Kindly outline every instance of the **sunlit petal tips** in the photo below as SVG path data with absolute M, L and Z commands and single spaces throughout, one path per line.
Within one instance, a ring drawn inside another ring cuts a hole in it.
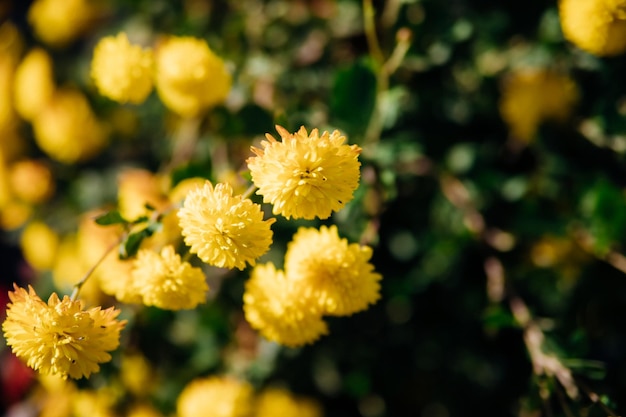
M 297 133 L 291 134 L 281 127 L 277 126 L 282 142 L 267 134 L 267 141 L 261 142 L 263 149 L 252 147 L 252 151 L 256 156 L 248 158 L 247 162 L 254 183 L 259 189 L 256 193 L 263 196 L 263 201 L 273 205 L 273 213 L 282 215 L 287 218 L 326 219 L 334 212 L 344 207 L 353 197 L 353 193 L 358 186 L 360 175 L 360 163 L 358 159 L 361 149 L 356 145 L 345 145 L 346 138 L 337 131 L 331 133 L 325 132 L 321 136 L 316 128 L 309 133 L 303 126 Z
M 230 185 L 223 183 L 217 184 L 214 188 L 208 180 L 203 186 L 189 192 L 182 207 L 178 212 L 179 222 L 185 242 L 190 248 L 190 252 L 195 253 L 203 262 L 218 267 L 244 269 L 247 264 L 254 265 L 257 259 L 268 251 L 272 242 L 273 234 L 270 226 L 276 219 L 263 220 L 263 213 L 259 205 L 239 195 L 233 197 L 233 191 Z
M 118 348 L 120 333 L 126 322 L 115 320 L 121 310 L 110 308 L 103 310 L 99 307 L 83 310 L 82 301 L 72 301 L 67 295 L 61 300 L 54 292 L 50 297 L 47 304 L 39 298 L 31 286 L 28 291 L 15 285 L 13 292 L 9 292 L 10 302 L 7 309 L 7 315 L 2 327 L 7 343 L 18 357 L 26 361 L 27 365 L 44 374 L 51 374 L 78 379 L 99 371 L 99 364 L 107 362 L 112 358 L 109 352 Z

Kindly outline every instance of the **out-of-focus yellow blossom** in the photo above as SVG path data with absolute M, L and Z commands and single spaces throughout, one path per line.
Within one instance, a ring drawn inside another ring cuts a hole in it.
M 182 391 L 177 400 L 177 417 L 204 417 L 208 415 L 212 417 L 249 417 L 251 410 L 253 395 L 253 391 L 252 387 L 249 383 L 226 377 L 210 377 L 193 380 Z
M 118 395 L 110 387 L 104 387 L 97 390 L 78 390 L 74 396 L 72 403 L 72 417 L 117 417 L 115 410 Z
M 71 292 L 73 288 L 85 275 L 94 264 L 88 265 L 83 258 L 77 242 L 77 237 L 73 233 L 62 237 L 56 253 L 56 259 L 53 266 L 52 276 L 55 287 L 60 291 L 65 292 Z M 99 285 L 98 280 L 93 277 L 85 282 L 81 288 L 80 293 L 81 298 L 87 306 L 101 305 L 106 298 Z
M 513 137 L 524 142 L 528 142 L 532 140 L 541 124 L 546 121 L 564 122 L 570 116 L 579 96 L 577 87 L 573 80 L 567 76 L 545 69 L 526 68 L 513 72 L 506 77 L 502 85 L 502 94 L 499 107 L 502 118 L 507 124 Z
M 141 353 L 126 353 L 122 356 L 120 370 L 120 377 L 125 388 L 135 396 L 143 397 L 149 395 L 154 387 L 156 382 L 153 367 Z
M 259 394 L 255 403 L 255 408 L 254 417 L 273 417 L 277 416 L 286 417 L 322 417 L 323 413 L 320 404 L 309 398 L 297 396 L 285 389 L 279 388 L 266 388 Z
M 94 274 L 102 291 L 107 294 L 113 296 L 120 302 L 130 304 L 140 304 L 142 301 L 142 296 L 138 288 L 134 284 L 132 272 L 133 268 L 133 260 L 120 260 L 116 251 L 112 251 L 99 266 Z
M 178 254 L 176 254 L 173 245 L 164 247 L 160 254 L 150 250 L 143 249 L 139 251 L 133 265 L 133 285 L 137 287 L 143 298 L 143 304 L 150 306 L 154 306 L 164 309 L 175 310 L 195 308 L 198 304 L 206 302 L 206 294 L 209 288 L 206 282 L 206 278 L 202 270 L 193 266 L 187 262 L 183 262 Z
M 56 260 L 56 256 L 60 239 L 58 234 L 42 221 L 31 221 L 22 232 L 20 239 L 20 244 L 25 260 L 34 268 L 38 270 L 45 270 L 52 269 Z
M 56 47 L 64 47 L 74 40 L 88 29 L 93 22 L 97 12 L 95 2 L 88 0 L 36 0 L 31 4 L 28 14 L 28 20 L 38 38 L 50 45 Z
M 14 101 L 15 109 L 21 117 L 27 120 L 32 120 L 44 107 L 52 97 L 56 88 L 53 73 L 53 65 L 52 60 L 48 53 L 42 48 L 34 48 L 26 55 L 16 70 L 14 84 Z
M 14 128 L 16 121 L 16 115 L 13 104 L 13 97 L 12 92 L 14 80 L 14 76 L 17 63 L 17 59 L 6 53 L 2 53 L 0 50 L 0 132 L 2 132 Z
M 252 327 L 257 330 L 267 339 L 286 346 L 297 347 L 316 341 L 319 337 L 328 333 L 328 328 L 321 315 L 318 303 L 303 291 L 296 291 L 293 285 L 298 283 L 290 279 L 280 270 L 276 270 L 272 263 L 257 265 L 245 285 L 245 291 L 243 296 L 245 317 Z
M 254 203 L 249 199 L 244 199 L 241 195 L 233 196 L 233 191 L 230 185 L 221 183 L 214 186 L 207 180 L 203 187 L 199 187 L 189 192 L 178 214 L 185 242 L 190 248 L 190 252 L 195 253 L 204 262 L 217 267 L 244 269 L 247 263 L 254 265 L 257 259 L 268 251 L 272 242 L 273 234 L 270 227 L 275 218 L 264 220 L 260 205 Z
M 58 89 L 50 100 L 32 121 L 36 142 L 41 149 L 52 158 L 63 163 L 70 164 L 86 161 L 97 155 L 105 147 L 107 140 L 107 135 L 104 128 L 97 119 L 84 95 L 76 89 L 65 88 Z
M 142 216 L 149 215 L 150 211 L 146 207 L 147 204 L 157 210 L 163 209 L 167 207 L 169 202 L 163 190 L 161 179 L 151 172 L 143 169 L 127 169 L 118 176 L 118 207 L 121 215 L 126 219 L 132 221 Z
M 120 33 L 116 36 L 103 37 L 95 47 L 91 67 L 91 74 L 100 94 L 120 103 L 130 102 L 136 104 L 142 103 L 151 91 L 153 86 L 153 55 L 151 50 L 142 48 L 138 45 L 132 45 L 125 33 Z
M 89 376 L 100 369 L 99 363 L 107 362 L 112 358 L 108 352 L 118 348 L 120 333 L 126 322 L 115 320 L 120 312 L 112 307 L 103 311 L 100 307 L 84 310 L 82 301 L 73 301 L 66 295 L 61 301 L 55 292 L 50 297 L 46 305 L 30 286 L 28 292 L 14 284 L 14 291 L 8 293 L 11 301 L 7 306 L 6 317 L 2 327 L 7 343 L 18 357 L 25 361 L 28 366 L 43 373 L 60 375 L 65 378 L 71 377 L 76 379 Z
M 128 417 L 164 417 L 161 413 L 149 404 L 138 404 L 132 406 L 128 411 L 126 415 Z
M 160 98 L 167 107 L 174 112 L 184 117 L 193 117 L 198 115 L 208 108 L 223 103 L 231 89 L 232 79 L 223 62 L 209 47 L 205 40 L 191 37 L 170 37 L 161 44 L 156 51 L 156 87 Z
M 33 213 L 33 209 L 31 205 L 17 200 L 11 200 L 0 210 L 0 228 L 7 230 L 16 230 L 25 224 L 29 219 Z
M 72 404 L 76 394 L 77 390 L 76 386 L 73 381 L 67 380 L 55 375 L 39 374 L 39 381 L 44 392 L 38 394 L 40 408 L 38 417 L 67 417 L 71 415 L 72 409 Z
M 194 189 L 203 187 L 207 179 L 200 177 L 194 177 L 185 179 L 176 184 L 169 193 L 169 198 L 172 203 L 177 205 L 182 203 L 190 191 L 194 190 Z
M 289 279 L 299 281 L 295 287 L 316 300 L 323 314 L 338 316 L 350 315 L 366 309 L 379 299 L 381 275 L 375 272 L 373 266 L 369 261 L 372 255 L 372 248 L 354 243 L 349 244 L 347 239 L 339 237 L 337 227 L 334 225 L 329 227 L 323 226 L 319 229 L 300 227 L 288 246 L 285 256 L 285 270 Z
M 4 152 L 0 148 L 0 210 L 9 204 L 13 198 L 9 178 L 9 170 L 4 156 Z
M 13 195 L 22 201 L 32 204 L 40 204 L 46 202 L 52 197 L 55 191 L 55 184 L 52 171 L 48 165 L 42 161 L 38 160 L 22 160 L 11 164 L 10 169 L 9 178 Z
M 559 0 L 559 8 L 561 27 L 565 38 L 580 48 L 592 54 L 599 56 L 609 56 L 621 54 L 626 51 L 626 1 L 622 0 Z
M 356 145 L 344 144 L 346 138 L 336 130 L 331 134 L 324 132 L 321 136 L 317 129 L 313 129 L 309 135 L 303 126 L 296 134 L 291 134 L 280 126 L 275 126 L 283 141 L 277 141 L 273 136 L 266 134 L 267 141 L 261 141 L 262 149 L 251 147 L 252 152 L 257 156 L 248 158 L 247 163 L 254 183 L 259 189 L 256 193 L 263 196 L 263 201 L 273 205 L 273 213 L 296 218 L 312 219 L 317 218 L 327 219 L 333 211 L 338 211 L 353 198 L 353 192 L 358 186 L 360 175 L 360 163 L 358 159 L 360 148 Z

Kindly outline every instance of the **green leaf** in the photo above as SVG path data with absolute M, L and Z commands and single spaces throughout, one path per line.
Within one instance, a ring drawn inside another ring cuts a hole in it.
M 118 224 L 124 224 L 128 222 L 121 216 L 118 210 L 114 210 L 103 214 L 96 217 L 95 220 L 96 223 L 103 226 Z
M 139 231 L 129 234 L 127 238 L 121 243 L 119 250 L 119 254 L 121 259 L 127 259 L 133 256 L 137 253 L 142 242 L 144 238 L 150 237 L 153 233 L 153 229 L 149 226 Z
M 336 120 L 332 121 L 353 131 L 364 132 L 367 127 L 369 120 L 374 109 L 376 97 L 376 77 L 371 68 L 363 62 L 358 62 L 351 66 L 338 70 L 335 77 L 330 104 L 331 109 L 330 113 Z

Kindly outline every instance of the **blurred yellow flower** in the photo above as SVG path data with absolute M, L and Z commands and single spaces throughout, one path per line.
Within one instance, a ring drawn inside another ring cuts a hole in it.
M 150 211 L 145 207 L 148 205 L 158 210 L 166 207 L 169 203 L 166 195 L 163 191 L 163 187 L 160 178 L 153 173 L 147 170 L 134 168 L 125 170 L 118 176 L 118 207 L 121 215 L 126 219 L 131 221 L 143 216 L 149 215 Z
M 56 185 L 55 184 L 52 171 L 49 165 L 40 160 L 23 160 L 13 163 L 10 167 L 9 178 L 13 195 L 22 201 L 31 204 L 40 204 L 49 200 L 54 194 Z
M 7 306 L 6 317 L 2 327 L 7 342 L 16 356 L 26 361 L 27 365 L 42 373 L 59 375 L 65 378 L 70 377 L 77 379 L 89 376 L 100 369 L 99 364 L 110 360 L 111 356 L 108 352 L 118 348 L 120 333 L 126 322 L 115 320 L 120 312 L 112 307 L 103 311 L 100 307 L 83 310 L 83 301 L 73 301 L 66 295 L 61 301 L 55 292 L 51 295 L 47 304 L 38 297 L 31 286 L 28 291 L 14 284 L 14 291 L 8 293 L 11 301 Z
M 28 20 L 38 38 L 50 45 L 56 47 L 64 47 L 81 35 L 92 24 L 97 12 L 93 1 L 87 0 L 35 0 L 31 5 L 28 11 Z
M 137 257 L 134 261 L 132 274 L 134 286 L 138 288 L 145 305 L 158 307 L 164 309 L 175 310 L 195 308 L 198 304 L 206 302 L 206 294 L 209 289 L 203 271 L 199 268 L 194 267 L 187 262 L 183 262 L 178 254 L 176 254 L 173 246 L 168 245 L 158 254 L 154 251 L 143 249 L 138 252 Z
M 81 280 L 93 265 L 88 263 L 82 254 L 82 247 L 79 247 L 76 234 L 68 234 L 61 238 L 56 254 L 56 258 L 52 270 L 52 279 L 57 290 L 64 292 L 68 292 L 72 291 L 74 286 Z M 98 280 L 95 276 L 87 280 L 81 288 L 80 295 L 86 306 L 91 306 L 100 305 L 105 300 L 106 296 L 101 289 Z
M 150 405 L 148 404 L 138 404 L 131 406 L 126 415 L 128 417 L 163 417 L 163 414 Z
M 209 377 L 207 378 L 202 378 L 191 381 L 182 391 L 177 400 L 177 417 L 249 417 L 251 410 L 253 395 L 253 391 L 252 387 L 249 383 L 226 377 Z
M 94 49 L 93 58 L 91 62 L 91 74 L 100 94 L 120 103 L 130 102 L 136 104 L 142 103 L 151 91 L 153 86 L 153 55 L 151 50 L 142 48 L 138 45 L 132 45 L 125 33 L 120 33 L 116 36 L 108 36 L 101 39 Z
M 107 136 L 103 127 L 96 118 L 86 98 L 79 90 L 67 88 L 57 90 L 51 99 L 42 110 L 32 121 L 36 142 L 41 149 L 52 158 L 63 163 L 70 164 L 85 161 L 97 155 L 105 147 L 107 140 Z
M 184 117 L 194 117 L 201 113 L 208 108 L 223 103 L 231 89 L 232 79 L 223 62 L 209 47 L 205 40 L 191 37 L 171 37 L 156 49 L 156 87 L 160 98 L 167 107 L 174 112 Z
M 573 80 L 567 76 L 545 69 L 525 68 L 511 73 L 504 79 L 499 107 L 500 113 L 503 119 L 509 127 L 512 137 L 525 142 L 531 141 L 535 136 L 538 129 L 543 122 L 548 121 L 564 122 L 570 116 L 579 96 L 577 87 Z
M 137 352 L 125 352 L 121 359 L 120 374 L 120 378 L 125 388 L 134 395 L 140 397 L 149 395 L 156 384 L 154 366 L 149 362 L 145 356 Z
M 252 271 L 251 276 L 246 283 L 243 299 L 244 303 L 243 307 L 246 319 L 253 328 L 257 330 L 267 339 L 289 347 L 297 347 L 316 341 L 319 337 L 328 333 L 327 324 L 323 321 L 317 301 L 303 291 L 296 291 L 294 285 L 298 283 L 290 279 L 280 270 L 276 270 L 272 262 L 262 265 L 257 265 Z
M 185 242 L 190 248 L 190 252 L 195 253 L 204 262 L 217 267 L 244 269 L 247 263 L 254 265 L 257 259 L 268 251 L 272 242 L 273 234 L 270 226 L 276 219 L 263 220 L 263 213 L 259 205 L 239 195 L 233 197 L 233 191 L 230 185 L 222 183 L 218 184 L 214 188 L 210 182 L 206 181 L 203 187 L 198 187 L 190 192 L 185 199 L 183 207 L 177 212 Z
M 323 413 L 320 404 L 310 398 L 297 396 L 285 389 L 271 387 L 265 389 L 259 394 L 255 403 L 255 408 L 254 417 L 273 417 L 277 416 L 284 417 L 322 417 Z
M 264 150 L 252 146 L 251 150 L 257 156 L 248 158 L 247 162 L 254 184 L 259 188 L 257 194 L 262 195 L 264 202 L 273 204 L 273 214 L 280 214 L 288 218 L 327 219 L 333 211 L 337 211 L 344 207 L 346 203 L 352 199 L 354 190 L 358 187 L 360 175 L 360 163 L 358 159 L 360 148 L 356 145 L 344 145 L 346 138 L 336 130 L 331 134 L 324 132 L 321 137 L 317 129 L 313 129 L 309 135 L 303 126 L 296 134 L 291 134 L 280 126 L 275 126 L 282 139 L 281 143 L 272 136 L 266 133 L 267 141 L 261 141 Z
M 128 304 L 138 304 L 142 303 L 142 296 L 139 289 L 135 284 L 133 280 L 133 260 L 127 259 L 123 260 L 119 258 L 117 251 L 112 251 L 99 266 L 94 274 L 102 291 L 107 294 L 113 296 L 120 302 Z
M 375 272 L 373 266 L 369 261 L 372 255 L 372 248 L 354 243 L 349 244 L 347 239 L 339 237 L 337 227 L 334 225 L 329 227 L 323 226 L 319 229 L 300 227 L 289 244 L 285 256 L 285 271 L 290 280 L 300 281 L 295 287 L 312 297 L 317 303 L 322 314 L 337 316 L 346 316 L 366 309 L 380 298 L 380 285 L 381 275 Z
M 46 224 L 40 221 L 31 221 L 24 229 L 20 237 L 20 244 L 25 260 L 34 268 L 38 270 L 45 270 L 52 269 L 56 260 L 56 256 L 60 241 L 59 235 Z
M 559 0 L 559 9 L 562 31 L 565 38 L 580 48 L 592 54 L 599 56 L 609 56 L 621 54 L 626 51 L 626 1 L 622 0 Z
M 14 81 L 14 101 L 15 109 L 21 117 L 27 120 L 31 120 L 42 110 L 52 97 L 56 88 L 53 72 L 53 64 L 50 56 L 43 48 L 34 48 L 26 55 L 17 68 Z
M 0 228 L 7 230 L 15 230 L 24 225 L 30 218 L 33 212 L 33 207 L 30 205 L 21 201 L 12 199 L 3 206 L 0 212 Z
M 88 389 L 79 390 L 73 395 L 72 402 L 72 417 L 118 417 L 115 408 L 118 398 L 118 394 L 109 385 L 96 390 Z

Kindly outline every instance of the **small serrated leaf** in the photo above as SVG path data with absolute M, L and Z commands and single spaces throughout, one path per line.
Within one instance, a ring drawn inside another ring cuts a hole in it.
M 127 259 L 135 255 L 138 251 L 143 239 L 148 237 L 152 235 L 154 231 L 147 227 L 139 231 L 129 234 L 120 246 L 119 253 L 120 259 Z
M 103 214 L 96 217 L 94 220 L 98 225 L 104 226 L 118 224 L 124 224 L 128 222 L 121 216 L 118 210 L 114 210 Z

